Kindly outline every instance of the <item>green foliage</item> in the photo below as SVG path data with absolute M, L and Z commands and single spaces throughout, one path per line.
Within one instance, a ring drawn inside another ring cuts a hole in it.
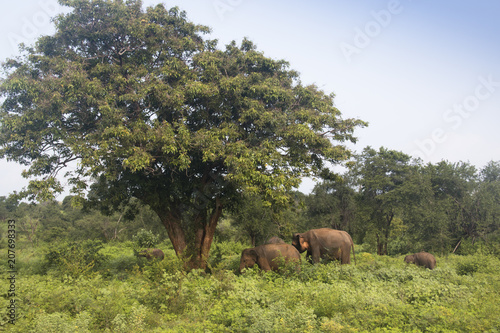
M 86 333 L 90 332 L 89 327 L 91 320 L 90 315 L 86 312 L 82 312 L 78 314 L 75 318 L 71 318 L 71 316 L 66 313 L 54 312 L 56 313 L 46 314 L 44 313 L 37 316 L 37 321 L 33 333 L 73 333 L 71 332 L 79 333 Z
M 468 260 L 460 262 L 457 264 L 456 271 L 458 275 L 472 275 L 480 269 L 478 268 L 485 264 L 481 262 L 477 259 L 468 259 Z
M 186 251 L 194 267 L 202 267 L 210 249 L 201 243 L 210 243 L 222 209 L 231 209 L 243 191 L 260 194 L 277 207 L 285 207 L 291 200 L 290 191 L 300 183 L 301 177 L 328 174 L 327 163 L 337 164 L 348 159 L 351 153 L 344 142 L 355 142 L 354 130 L 367 124 L 359 119 L 343 119 L 333 102 L 334 95 L 325 93 L 314 85 L 304 86 L 286 61 L 267 58 L 246 38 L 238 45 L 234 41 L 220 50 L 216 41 L 203 38 L 210 28 L 187 21 L 187 14 L 177 8 L 166 9 L 163 4 L 143 9 L 141 1 L 97 1 L 61 1 L 69 10 L 55 19 L 55 33 L 38 39 L 32 47 L 22 47 L 22 57 L 7 60 L 3 66 L 5 79 L 0 82 L 1 108 L 0 156 L 28 166 L 23 176 L 35 178 L 19 196 L 42 201 L 51 200 L 64 189 L 56 176 L 71 162 L 77 161 L 78 167 L 66 174 L 73 194 L 82 199 L 90 189 L 88 200 L 105 211 L 118 210 L 133 197 L 150 206 L 170 229 L 173 244 L 178 253 Z M 199 232 L 205 233 L 205 240 L 194 237 Z M 106 239 L 116 238 L 114 233 Z
M 128 315 L 120 313 L 116 315 L 112 322 L 113 332 L 125 333 L 129 333 L 141 332 L 145 331 L 145 317 L 146 319 L 148 309 L 144 305 L 139 305 L 133 307 Z
M 154 233 L 149 230 L 141 229 L 132 238 L 138 248 L 151 248 L 155 247 L 159 240 L 159 236 L 154 234 Z
M 229 270 L 236 272 L 239 268 L 240 259 L 241 253 L 244 249 L 249 247 L 249 245 L 246 245 L 239 242 L 233 242 L 226 241 L 222 242 L 218 242 L 213 245 L 210 253 L 209 266 L 213 271 L 224 269 Z
M 87 241 L 68 243 L 63 243 L 53 246 L 49 252 L 45 254 L 44 261 L 45 270 L 54 269 L 58 272 L 58 275 L 67 275 L 73 278 L 77 278 L 88 274 L 92 271 L 98 268 L 108 259 L 103 255 L 98 252 L 103 248 L 103 246 L 101 241 L 87 240 Z
M 357 255 L 357 264 L 341 265 L 335 262 L 315 266 L 303 261 L 300 272 L 288 271 L 283 273 L 269 272 L 265 273 L 256 268 L 247 269 L 244 274 L 239 275 L 225 268 L 223 262 L 210 275 L 201 270 L 186 272 L 173 250 L 167 250 L 165 260 L 142 266 L 125 267 L 120 274 L 108 274 L 110 270 L 120 271 L 116 263 L 133 257 L 129 243 L 106 244 L 99 252 L 111 257 L 92 273 L 77 278 L 54 279 L 52 274 L 44 275 L 25 270 L 17 278 L 17 311 L 22 314 L 12 328 L 12 332 L 147 332 L 178 332 L 205 331 L 228 332 L 391 332 L 476 332 L 495 331 L 500 324 L 497 314 L 500 310 L 500 259 L 489 254 L 437 256 L 437 268 L 430 270 L 404 263 L 403 257 L 380 256 L 360 251 Z M 226 242 L 213 245 L 222 258 L 238 257 L 242 244 Z M 27 267 L 43 255 L 31 250 L 20 249 L 19 260 Z M 473 275 L 460 273 L 459 268 L 474 265 Z M 5 308 L 8 300 L 0 297 L 0 306 Z

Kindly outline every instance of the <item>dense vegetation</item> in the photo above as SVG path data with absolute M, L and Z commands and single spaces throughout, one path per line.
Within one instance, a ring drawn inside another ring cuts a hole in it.
M 215 242 L 210 262 L 211 274 L 199 270 L 185 271 L 170 244 L 164 243 L 158 245 L 166 251 L 166 258 L 160 262 L 146 262 L 133 255 L 134 242 L 113 242 L 104 244 L 94 241 L 81 242 L 79 247 L 66 243 L 43 243 L 34 248 L 24 241 L 19 243 L 17 254 L 17 320 L 14 325 L 6 323 L 5 314 L 1 323 L 11 332 L 269 332 L 496 332 L 500 326 L 500 259 L 480 252 L 465 256 L 451 255 L 437 257 L 438 265 L 433 271 L 404 263 L 403 256 L 379 256 L 365 252 L 358 245 L 357 264 L 346 265 L 334 263 L 314 265 L 304 263 L 300 274 L 290 270 L 282 274 L 259 272 L 255 267 L 238 276 L 234 273 L 239 261 L 239 251 L 245 246 L 237 242 Z M 1 297 L 1 309 L 7 309 L 8 299 Z M 5 265 L 1 265 L 1 277 L 7 276 Z
M 13 197 L 1 199 L 2 235 L 7 235 L 7 220 L 16 220 L 16 278 L 17 322 L 9 325 L 3 313 L 3 322 L 11 331 L 58 332 L 136 332 L 141 331 L 174 332 L 277 332 L 292 331 L 315 332 L 474 332 L 497 331 L 500 326 L 500 270 L 498 229 L 498 163 L 491 163 L 479 171 L 467 163 L 410 164 L 407 176 L 370 164 L 382 173 L 361 173 L 365 160 L 359 157 L 342 177 L 318 184 L 310 195 L 295 193 L 296 204 L 286 210 L 276 210 L 254 195 L 248 195 L 234 214 L 226 214 L 218 227 L 206 270 L 188 270 L 177 256 L 156 214 L 136 201 L 118 211 L 104 215 L 99 211 L 71 206 L 71 196 L 62 201 L 39 204 L 18 203 Z M 271 236 L 279 235 L 289 242 L 292 232 L 323 226 L 348 229 L 356 242 L 356 264 L 347 265 L 331 263 L 312 266 L 304 261 L 300 273 L 285 268 L 283 273 L 263 273 L 254 268 L 241 275 L 236 273 L 241 251 L 254 243 L 259 245 Z M 403 263 L 404 254 L 424 249 L 437 256 L 437 269 L 431 270 Z M 166 254 L 165 260 L 149 262 L 136 256 L 138 249 L 159 246 Z M 367 199 L 367 185 L 396 174 L 398 180 L 392 189 L 387 185 Z M 2 237 L 0 248 L 2 256 L 1 277 L 8 277 L 7 256 L 7 237 Z M 382 208 L 394 213 L 390 224 L 379 224 L 366 216 L 375 218 Z M 367 148 L 363 154 L 405 156 L 400 153 Z M 390 191 L 397 191 L 400 200 L 373 204 L 395 195 Z M 9 298 L 5 289 L 1 297 L 2 308 L 7 309 Z M 379 244 L 385 228 L 389 228 L 386 247 Z M 380 250 L 386 248 L 389 255 L 379 255 Z M 418 199 L 422 192 L 428 195 L 425 200 Z
M 233 212 L 224 214 L 214 236 L 219 241 L 235 241 L 251 245 L 260 245 L 273 236 L 279 236 L 289 242 L 293 232 L 302 232 L 314 228 L 327 227 L 348 231 L 352 236 L 356 244 L 362 244 L 367 251 L 379 254 L 397 255 L 424 250 L 441 255 L 450 253 L 469 254 L 481 248 L 483 252 L 498 255 L 500 250 L 500 162 L 491 162 L 480 170 L 467 163 L 453 163 L 444 162 L 424 165 L 402 153 L 381 148 L 377 151 L 367 147 L 343 175 L 317 184 L 309 195 L 294 192 L 294 203 L 285 209 L 277 209 L 255 194 L 245 194 L 245 199 L 235 204 Z M 16 219 L 18 233 L 35 247 L 38 242 L 97 240 L 104 242 L 129 241 L 142 229 L 153 232 L 163 242 L 168 236 L 157 215 L 148 207 L 135 199 L 113 211 L 99 211 L 90 206 L 72 207 L 72 197 L 68 196 L 62 202 L 50 201 L 39 204 L 20 203 L 12 196 L 8 198 L 0 197 L 0 216 L 1 220 Z M 365 161 L 368 153 L 374 156 L 372 161 Z M 394 155 L 407 162 L 394 161 Z

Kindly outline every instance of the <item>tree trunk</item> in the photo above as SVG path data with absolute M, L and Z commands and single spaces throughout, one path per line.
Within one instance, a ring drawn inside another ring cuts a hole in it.
M 196 268 L 206 269 L 210 250 L 218 221 L 222 213 L 222 206 L 218 197 L 216 198 L 215 207 L 212 211 L 210 216 L 207 221 L 205 210 L 196 217 L 196 223 L 197 229 L 195 235 L 195 241 L 193 245 L 195 251 L 187 251 L 189 255 L 192 252 L 187 265 L 189 269 L 198 269 Z
M 384 231 L 383 250 L 382 248 L 383 255 L 387 255 L 388 253 L 388 242 L 390 233 L 390 229 L 392 221 L 394 217 L 394 213 L 390 212 L 392 213 L 386 214 L 386 226 Z
M 177 256 L 182 259 L 186 259 L 185 266 L 188 269 L 207 269 L 207 261 L 218 221 L 222 213 L 222 205 L 218 197 L 216 198 L 215 207 L 212 211 L 208 220 L 206 210 L 200 211 L 194 218 L 194 236 L 187 238 L 185 232 L 182 228 L 182 221 L 179 214 L 175 214 L 170 211 L 156 211 L 166 229 Z
M 377 255 L 383 255 L 383 243 L 381 242 L 379 233 L 377 231 L 376 235 L 377 243 Z
M 156 212 L 167 231 L 167 233 L 175 251 L 177 256 L 181 257 L 184 252 L 186 248 L 186 239 L 185 234 L 181 227 L 181 221 L 180 214 L 174 214 L 168 210 L 166 211 L 156 210 Z

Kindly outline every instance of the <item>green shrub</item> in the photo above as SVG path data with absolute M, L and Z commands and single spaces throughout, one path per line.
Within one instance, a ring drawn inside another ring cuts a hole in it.
M 147 315 L 148 310 L 145 306 L 141 305 L 133 306 L 129 314 L 120 313 L 116 315 L 112 322 L 113 332 L 122 333 L 131 333 L 142 332 L 146 331 L 145 326 L 145 319 Z
M 472 275 L 479 270 L 480 266 L 480 263 L 475 260 L 467 260 L 469 261 L 462 262 L 457 264 L 456 271 L 458 275 Z
M 500 278 L 500 260 L 492 255 L 457 256 L 438 257 L 438 267 L 432 271 L 403 263 L 402 257 L 379 256 L 367 253 L 359 253 L 358 264 L 341 265 L 336 262 L 314 265 L 304 262 L 300 272 L 263 272 L 257 268 L 249 268 L 241 276 L 223 268 L 215 269 L 209 274 L 201 270 L 186 271 L 173 250 L 165 251 L 165 260 L 138 265 L 126 244 L 110 243 L 97 253 L 105 253 L 110 259 L 99 266 L 94 266 L 94 272 L 74 279 L 67 275 L 61 279 L 53 279 L 52 274 L 62 275 L 57 265 L 64 265 L 63 261 L 54 259 L 51 275 L 38 275 L 26 268 L 16 279 L 17 312 L 20 316 L 16 324 L 8 327 L 13 332 L 205 332 L 433 332 L 495 332 L 500 326 Z M 218 250 L 222 258 L 238 257 L 236 243 L 225 243 Z M 19 259 L 27 267 L 31 260 L 40 260 L 41 254 L 20 251 Z M 9 299 L 0 297 L 0 306 L 6 309 Z M 39 251 L 46 251 L 42 244 Z M 60 246 L 68 248 L 68 243 Z
M 54 246 L 49 252 L 45 254 L 43 265 L 46 271 L 52 268 L 57 270 L 60 274 L 70 276 L 73 278 L 84 276 L 94 270 L 99 268 L 108 258 L 98 252 L 103 248 L 102 242 L 97 240 L 87 240 L 80 242 L 64 243 Z
M 137 257 L 130 255 L 125 255 L 125 254 L 118 257 L 108 260 L 107 264 L 103 268 L 102 274 L 107 277 L 112 277 L 116 279 L 126 279 L 133 271 L 137 265 Z
M 238 242 L 226 241 L 218 242 L 213 244 L 210 251 L 210 257 L 208 261 L 208 264 L 212 271 L 225 270 L 230 270 L 235 272 L 239 269 L 239 265 L 241 253 L 244 249 L 248 248 L 250 246 Z
M 149 230 L 141 229 L 132 238 L 138 248 L 151 248 L 155 247 L 159 240 L 159 235 L 155 235 L 154 233 Z
M 44 313 L 38 316 L 37 316 L 35 328 L 33 331 L 35 333 L 77 333 L 81 332 L 83 333 L 90 332 L 89 327 L 91 320 L 89 313 L 85 312 L 81 312 L 74 318 L 65 313 L 56 312 L 48 314 Z

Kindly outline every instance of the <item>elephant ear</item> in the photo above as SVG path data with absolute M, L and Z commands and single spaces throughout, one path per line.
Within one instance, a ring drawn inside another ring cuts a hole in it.
M 310 247 L 309 242 L 308 242 L 304 239 L 305 238 L 301 236 L 299 237 L 299 241 L 300 247 L 301 247 L 303 251 L 308 250 L 309 250 Z
M 257 251 L 253 248 L 251 249 L 249 249 L 245 250 L 245 255 L 249 257 L 256 262 L 257 262 L 259 256 L 258 255 Z

